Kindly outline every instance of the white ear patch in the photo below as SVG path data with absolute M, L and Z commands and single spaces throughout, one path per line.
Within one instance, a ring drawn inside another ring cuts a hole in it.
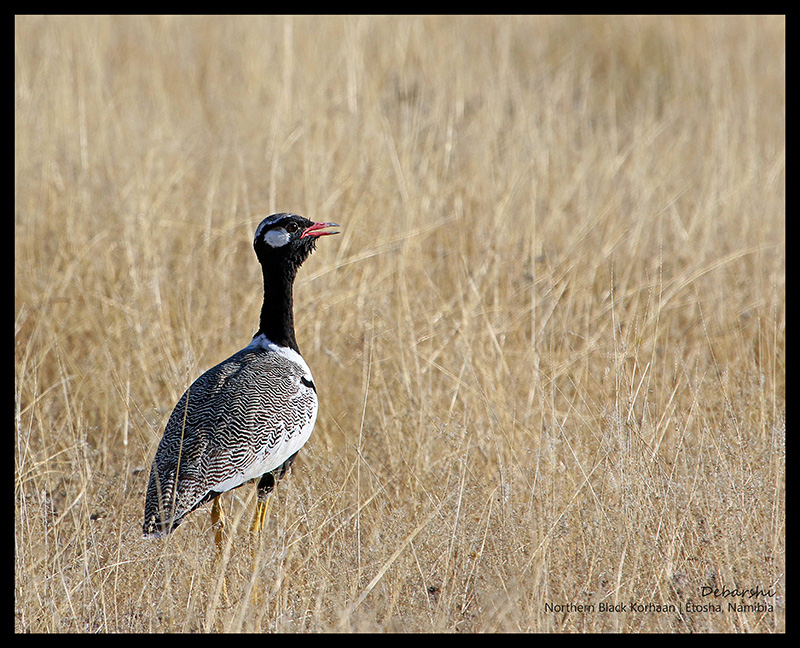
M 264 241 L 272 247 L 277 248 L 285 245 L 289 242 L 290 236 L 288 232 L 283 227 L 277 227 L 266 232 L 264 236 Z

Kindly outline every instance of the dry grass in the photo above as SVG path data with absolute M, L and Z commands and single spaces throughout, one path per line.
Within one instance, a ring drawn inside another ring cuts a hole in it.
M 15 629 L 20 632 L 103 631 L 783 631 L 785 627 L 785 22 L 783 18 L 22 18 L 15 19 Z M 250 240 L 261 217 L 281 209 L 343 224 L 343 235 L 323 242 L 301 272 L 296 290 L 298 340 L 319 384 L 322 412 L 314 435 L 274 497 L 262 547 L 253 554 L 245 527 L 254 489 L 242 488 L 224 499 L 233 517 L 243 520 L 222 561 L 214 562 L 206 507 L 196 513 L 166 542 L 139 539 L 147 470 L 171 408 L 191 380 L 250 341 L 260 308 L 260 274 Z M 773 589 L 768 609 L 720 612 L 688 612 L 704 586 Z M 600 603 L 677 605 L 677 612 L 599 611 Z M 551 611 L 549 605 L 594 604 L 595 611 Z

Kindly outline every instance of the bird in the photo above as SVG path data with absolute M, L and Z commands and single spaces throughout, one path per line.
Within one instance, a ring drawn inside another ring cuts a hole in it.
M 169 418 L 152 463 L 145 499 L 143 537 L 163 537 L 175 530 L 190 512 L 213 499 L 211 515 L 217 548 L 221 549 L 225 521 L 218 496 L 257 478 L 257 505 L 250 531 L 260 534 L 264 524 L 269 496 L 278 480 L 284 476 L 311 435 L 316 422 L 319 406 L 316 386 L 308 365 L 300 353 L 295 334 L 293 308 L 293 285 L 298 269 L 313 251 L 319 238 L 340 233 L 329 229 L 339 225 L 328 222 L 315 222 L 293 213 L 277 213 L 264 218 L 256 228 L 253 245 L 262 269 L 264 293 L 258 329 L 249 344 L 196 379 L 180 398 Z

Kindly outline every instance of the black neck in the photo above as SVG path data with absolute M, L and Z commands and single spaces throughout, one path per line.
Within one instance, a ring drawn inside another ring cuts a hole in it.
M 299 353 L 299 349 L 296 341 L 293 317 L 293 284 L 297 269 L 293 264 L 262 263 L 262 270 L 264 282 L 264 298 L 260 318 L 260 328 L 256 335 L 263 334 L 273 343 L 282 346 L 288 347 Z

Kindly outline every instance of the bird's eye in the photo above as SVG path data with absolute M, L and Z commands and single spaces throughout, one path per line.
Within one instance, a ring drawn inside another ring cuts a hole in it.
M 289 222 L 285 227 L 286 231 L 290 233 L 293 233 L 297 231 L 299 227 L 296 222 Z

